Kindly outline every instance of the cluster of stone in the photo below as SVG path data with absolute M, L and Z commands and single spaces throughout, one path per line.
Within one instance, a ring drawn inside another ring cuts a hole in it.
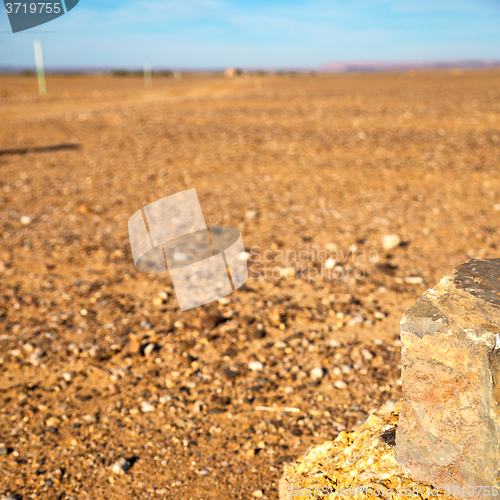
M 400 498 L 441 499 L 466 498 L 480 500 L 500 495 L 500 259 L 469 260 L 443 278 L 435 287 L 426 291 L 404 315 L 401 322 L 403 399 L 399 402 L 390 401 L 370 417 L 357 431 L 340 433 L 335 440 L 312 448 L 294 463 L 285 465 L 280 484 L 280 499 L 305 498 Z

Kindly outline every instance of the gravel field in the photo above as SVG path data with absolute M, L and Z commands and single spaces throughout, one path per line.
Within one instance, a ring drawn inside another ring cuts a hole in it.
M 232 79 L 189 74 L 181 80 L 155 77 L 152 89 L 145 89 L 142 78 L 97 76 L 47 77 L 48 98 L 38 98 L 35 77 L 0 76 L 0 499 L 275 499 L 283 466 L 313 446 L 335 438 L 341 430 L 355 429 L 386 400 L 401 397 L 399 320 L 420 294 L 459 264 L 471 258 L 498 257 L 500 217 L 500 70 L 361 74 L 261 76 Z M 134 267 L 128 236 L 128 218 L 154 200 L 195 187 L 208 225 L 230 225 L 240 229 L 248 256 L 249 278 L 243 288 L 217 302 L 181 312 L 169 276 L 139 273 Z

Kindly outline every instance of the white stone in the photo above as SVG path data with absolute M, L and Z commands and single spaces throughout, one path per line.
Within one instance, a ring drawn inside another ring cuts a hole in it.
M 423 279 L 422 277 L 414 276 L 409 276 L 411 277 L 406 277 L 404 278 L 404 282 L 408 284 L 421 284 L 423 283 Z
M 390 234 L 388 235 L 384 235 L 382 239 L 382 245 L 385 251 L 386 250 L 391 250 L 399 246 L 401 242 L 401 240 L 399 236 L 394 234 Z
M 141 409 L 143 413 L 152 412 L 153 412 L 155 408 L 154 407 L 150 402 L 144 401 L 141 404 Z
M 124 474 L 130 469 L 131 465 L 130 461 L 124 458 L 120 458 L 117 462 L 113 464 L 112 469 L 113 473 L 118 474 Z
M 259 371 L 263 369 L 264 365 L 259 361 L 251 361 L 248 365 L 250 370 L 255 371 Z
M 325 262 L 325 268 L 328 269 L 333 269 L 335 267 L 336 261 L 332 258 L 328 258 Z
M 310 376 L 313 381 L 319 380 L 323 377 L 324 373 L 322 368 L 318 367 L 311 369 Z

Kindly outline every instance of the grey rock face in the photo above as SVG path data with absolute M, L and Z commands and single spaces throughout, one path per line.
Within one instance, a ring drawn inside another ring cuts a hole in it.
M 426 291 L 404 315 L 401 322 L 402 358 L 402 384 L 403 396 L 396 436 L 396 458 L 400 466 L 418 480 L 428 482 L 439 488 L 450 488 L 456 497 L 480 499 L 500 495 L 500 491 L 492 491 L 481 487 L 500 487 L 500 342 L 500 259 L 471 260 L 457 268 L 441 280 L 437 286 Z

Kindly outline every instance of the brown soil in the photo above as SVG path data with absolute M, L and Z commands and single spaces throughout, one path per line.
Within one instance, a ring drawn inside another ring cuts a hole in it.
M 311 445 L 334 439 L 341 430 L 354 428 L 389 398 L 400 398 L 399 318 L 423 291 L 467 258 L 498 257 L 500 217 L 500 72 L 456 72 L 246 78 L 228 79 L 193 76 L 179 80 L 156 78 L 152 90 L 144 89 L 141 78 L 81 77 L 48 77 L 48 97 L 39 99 L 34 78 L 2 76 L 0 89 L 0 493 L 35 499 L 277 498 L 282 465 L 302 454 Z M 141 207 L 160 198 L 192 187 L 196 188 L 207 224 L 239 227 L 248 253 L 253 248 L 247 285 L 224 300 L 181 313 L 169 277 L 141 274 L 133 265 L 127 233 L 127 219 Z M 320 276 L 325 255 L 312 251 L 325 250 L 338 263 L 334 277 Z M 382 248 L 383 235 L 399 235 L 402 244 L 388 251 Z M 133 464 L 126 474 L 115 474 L 112 466 L 123 456 Z M 296 252 L 297 262 L 281 263 L 281 255 Z M 250 369 L 250 362 L 261 361 L 261 370 Z

